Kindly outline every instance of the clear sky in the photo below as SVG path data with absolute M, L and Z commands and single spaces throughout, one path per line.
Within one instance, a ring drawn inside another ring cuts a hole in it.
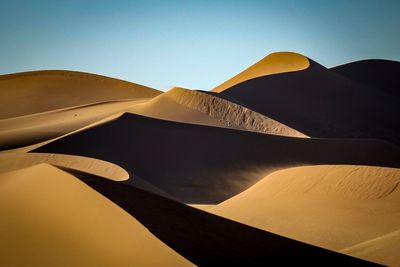
M 8 1 L 2 0 L 0 7 L 0 74 L 41 69 L 63 69 L 85 71 L 123 79 L 163 90 L 175 85 L 195 89 L 209 90 L 274 51 L 293 51 L 301 53 L 328 67 L 365 58 L 380 58 L 400 60 L 400 1 L 381 0 L 377 1 L 362 0 L 358 1 L 249 1 L 206 1 L 159 1 L 51 0 Z

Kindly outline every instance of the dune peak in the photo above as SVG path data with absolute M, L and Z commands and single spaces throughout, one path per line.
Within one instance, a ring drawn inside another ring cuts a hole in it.
M 310 63 L 307 57 L 297 53 L 293 52 L 275 52 L 268 55 L 253 65 L 243 71 L 237 75 L 230 79 L 210 91 L 217 92 L 221 92 L 235 85 L 248 80 L 268 75 L 289 72 L 298 71 L 303 70 L 309 67 Z

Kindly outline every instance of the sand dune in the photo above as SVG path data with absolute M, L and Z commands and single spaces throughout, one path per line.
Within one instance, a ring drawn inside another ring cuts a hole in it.
M 400 222 L 400 191 L 398 187 L 400 183 L 400 169 L 367 166 L 331 165 L 323 165 L 319 166 L 309 166 L 285 169 L 272 173 L 246 191 L 206 211 L 263 229 L 312 244 L 334 250 L 339 250 L 371 239 L 376 238 L 397 230 Z
M 329 265 L 372 265 L 371 263 L 360 261 L 350 257 L 299 242 L 280 236 L 266 232 L 195 209 L 182 204 L 136 188 L 109 180 L 82 174 L 80 179 L 118 205 L 148 228 L 154 235 L 195 264 L 201 266 L 254 266 L 302 264 L 309 265 L 321 265 L 329 263 Z
M 398 252 L 400 248 L 400 230 L 396 231 L 377 238 L 370 240 L 364 242 L 345 249 L 341 250 L 341 252 L 371 261 L 376 262 L 388 266 L 400 266 L 400 256 Z
M 122 101 L 101 103 L 89 105 L 68 108 L 29 115 L 21 116 L 14 118 L 0 120 L 0 149 L 10 149 L 33 144 L 64 135 L 116 114 L 120 114 L 136 104 L 146 100 L 134 100 L 132 101 Z
M 140 223 L 113 203 L 74 177 L 51 166 L 42 164 L 27 169 L 0 175 L 0 249 L 1 253 L 0 265 L 5 266 L 190 266 L 193 265 L 155 237 Z
M 251 79 L 264 76 L 273 74 L 290 72 L 302 70 L 308 68 L 310 63 L 306 57 L 302 55 L 296 53 L 290 52 L 278 52 L 270 54 L 258 62 L 237 75 L 230 79 L 210 91 L 216 92 L 220 92 L 225 90 L 235 85 Z
M 311 137 L 377 138 L 400 144 L 400 122 L 394 114 L 400 114 L 400 99 L 391 97 L 385 93 L 352 80 L 324 67 L 309 59 L 310 66 L 303 70 L 287 73 L 263 76 L 237 84 L 218 94 L 222 97 L 226 96 L 268 117 L 276 120 Z
M 83 156 L 100 159 L 119 165 L 129 173 L 136 175 L 181 201 L 194 204 L 215 204 L 241 192 L 274 170 L 291 166 L 318 164 L 356 164 L 390 166 L 388 167 L 400 166 L 400 150 L 388 143 L 374 140 L 331 140 L 294 138 L 221 128 L 165 121 L 132 114 L 125 114 L 115 120 L 65 137 L 38 148 L 32 152 L 58 153 Z
M 0 173 L 3 173 L 17 170 L 33 166 L 42 163 L 46 163 L 61 167 L 63 167 L 78 170 L 97 175 L 110 179 L 118 181 L 126 180 L 130 178 L 129 174 L 124 169 L 117 165 L 109 162 L 97 159 L 79 156 L 58 154 L 42 153 L 11 152 L 7 153 L 2 152 L 0 155 Z
M 364 60 L 353 62 L 335 67 L 330 69 L 339 74 L 356 81 L 366 85 L 372 88 L 375 88 L 392 95 L 399 97 L 400 95 L 400 77 L 399 79 L 400 71 L 400 62 L 387 60 L 380 60 L 377 59 L 373 60 Z
M 175 121 L 238 129 L 278 135 L 300 137 L 306 137 L 305 135 L 265 116 L 255 112 L 242 106 L 221 98 L 202 92 L 175 87 L 163 94 L 156 97 L 148 102 L 134 106 L 127 111 L 130 112 L 151 117 Z
M 0 99 L 2 99 L 2 105 L 0 105 L 0 119 L 10 118 L 64 108 L 116 100 L 130 100 L 142 98 L 151 98 L 161 93 L 160 91 L 140 85 L 108 77 L 87 73 L 71 71 L 64 71 L 53 70 L 49 71 L 37 71 L 3 75 L 0 76 Z M 15 108 L 17 104 L 19 108 Z
M 143 99 L 127 101 L 115 101 L 71 107 L 12 118 L 0 120 L 0 149 L 10 149 L 36 143 L 58 137 L 115 114 L 127 112 L 168 120 L 223 127 L 296 137 L 306 137 L 305 135 L 280 123 L 239 105 L 211 95 L 181 88 L 175 88 L 152 99 Z

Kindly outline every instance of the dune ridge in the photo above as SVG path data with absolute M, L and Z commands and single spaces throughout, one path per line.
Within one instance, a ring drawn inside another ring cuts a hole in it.
M 284 136 L 301 137 L 307 137 L 307 136 L 289 127 L 240 105 L 237 104 L 216 96 L 197 91 L 188 90 L 183 88 L 176 87 L 165 93 L 179 104 L 199 111 L 225 123 L 230 127 L 234 128 L 263 133 L 280 135 Z
M 309 64 L 308 58 L 298 53 L 290 52 L 276 52 L 268 55 L 261 60 L 225 82 L 210 91 L 215 92 L 221 92 L 235 85 L 248 80 L 268 75 L 280 73 L 290 72 L 302 70 L 308 68 Z

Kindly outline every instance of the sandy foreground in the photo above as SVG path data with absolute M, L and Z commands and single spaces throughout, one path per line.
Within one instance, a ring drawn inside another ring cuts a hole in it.
M 152 235 L 147 229 L 132 217 L 110 201 L 72 176 L 49 165 L 43 164 L 25 169 L 0 175 L 0 236 L 1 266 L 158 266 L 193 266 L 186 260 Z

